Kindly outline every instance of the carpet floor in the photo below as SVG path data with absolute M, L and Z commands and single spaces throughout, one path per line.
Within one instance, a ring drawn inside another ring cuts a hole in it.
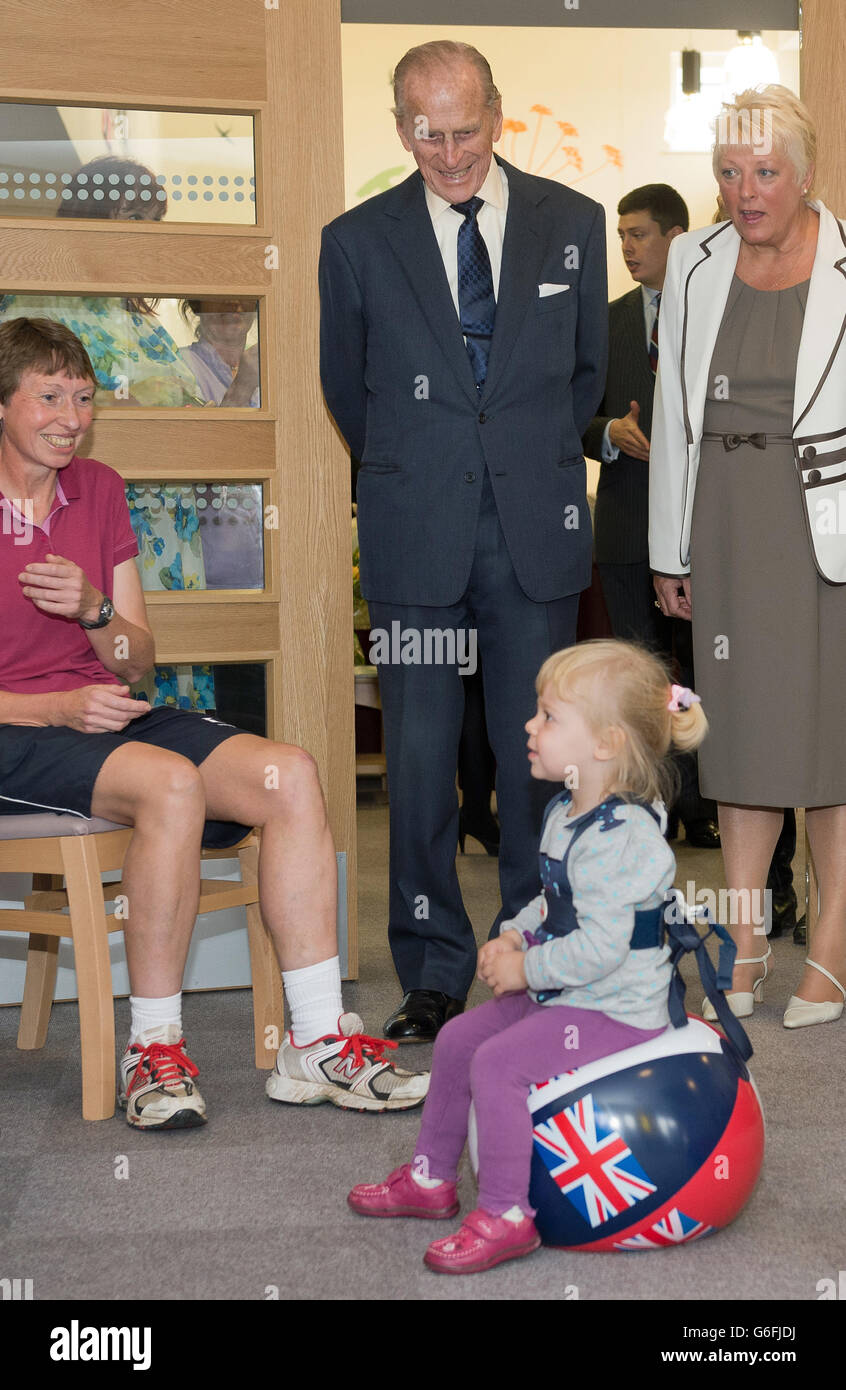
M 72 1004 L 55 1005 L 46 1046 L 39 1052 L 16 1051 L 17 1008 L 0 1009 L 2 1080 L 0 1087 L 0 1275 L 33 1280 L 35 1299 L 348 1299 L 376 1290 L 381 1300 L 579 1299 L 644 1300 L 815 1300 L 819 1280 L 834 1279 L 846 1263 L 846 1224 L 839 1176 L 846 1166 L 844 1021 L 789 1033 L 781 1027 L 782 1011 L 801 973 L 803 952 L 788 937 L 774 942 L 775 974 L 748 1028 L 755 1052 L 751 1065 L 768 1121 L 764 1172 L 745 1210 L 729 1228 L 694 1244 L 647 1254 L 592 1254 L 545 1250 L 471 1279 L 446 1279 L 426 1270 L 421 1258 L 428 1241 L 453 1229 L 445 1223 L 367 1220 L 349 1211 L 344 1196 L 355 1182 L 378 1180 L 412 1154 L 420 1112 L 363 1116 L 326 1106 L 302 1109 L 270 1102 L 251 1058 L 251 1005 L 247 990 L 186 995 L 183 1016 L 190 1053 L 199 1066 L 211 1123 L 199 1130 L 155 1135 L 129 1130 L 120 1112 L 111 1120 L 91 1125 L 81 1119 L 77 1008 Z M 377 1033 L 400 997 L 385 939 L 387 888 L 387 809 L 381 804 L 359 807 L 360 977 L 344 987 L 346 1007 L 362 1014 L 367 1032 Z M 458 866 L 462 888 L 481 943 L 485 938 L 497 904 L 496 862 L 470 840 Z M 718 890 L 723 884 L 720 852 L 690 850 L 678 845 L 678 885 Z M 413 1070 L 429 1066 L 431 1047 L 402 1047 L 400 1057 Z M 119 1046 L 128 1032 L 128 1002 L 116 1004 Z M 463 1171 L 464 1209 L 473 1204 L 473 1176 Z M 795 865 L 797 889 L 805 883 L 800 823 L 800 852 Z M 701 993 L 691 984 L 687 1006 L 698 1010 Z M 488 996 L 477 984 L 471 1002 Z

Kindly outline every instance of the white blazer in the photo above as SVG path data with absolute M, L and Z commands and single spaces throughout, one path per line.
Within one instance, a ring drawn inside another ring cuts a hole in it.
M 671 245 L 660 311 L 660 342 L 650 454 L 649 530 L 650 564 L 654 571 L 670 575 L 689 573 L 691 527 L 710 363 L 736 266 L 741 238 L 730 221 L 678 236 Z M 811 553 L 821 577 L 832 584 L 846 584 L 846 227 L 819 201 L 808 204 L 820 213 L 820 226 L 797 362 L 792 432 L 797 481 L 797 503 L 805 516 Z

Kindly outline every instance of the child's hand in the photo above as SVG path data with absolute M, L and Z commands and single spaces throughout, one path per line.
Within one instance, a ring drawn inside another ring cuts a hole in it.
M 485 980 L 486 976 L 483 972 L 494 958 L 504 952 L 518 951 L 522 952 L 522 938 L 519 932 L 513 929 L 507 929 L 504 933 L 486 943 L 480 950 L 478 956 L 478 970 L 479 978 Z
M 522 951 L 510 950 L 506 949 L 488 958 L 483 967 L 480 959 L 479 976 L 492 990 L 496 997 L 512 992 L 522 991 L 528 988 L 525 973 L 525 958 Z

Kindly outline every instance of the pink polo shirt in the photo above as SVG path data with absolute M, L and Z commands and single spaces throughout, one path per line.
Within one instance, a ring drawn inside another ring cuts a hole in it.
M 77 563 L 93 586 L 112 598 L 114 568 L 138 553 L 125 496 L 123 481 L 116 472 L 98 461 L 76 457 L 57 476 L 56 498 L 50 514 L 40 525 L 29 519 L 13 501 L 0 494 L 0 691 L 36 693 L 75 689 L 90 684 L 122 684 L 118 676 L 106 669 L 98 659 L 84 629 L 74 620 L 46 614 L 24 595 L 18 577 L 27 564 L 45 562 L 49 552 Z

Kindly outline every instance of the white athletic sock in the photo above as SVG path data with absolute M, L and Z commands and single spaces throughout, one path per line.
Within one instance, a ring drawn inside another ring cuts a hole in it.
M 130 996 L 131 1017 L 130 1036 L 130 1043 L 136 1042 L 140 1034 L 172 1025 L 178 1029 L 181 1037 L 182 1031 L 181 1002 L 181 991 L 172 996 L 160 998 L 147 998 Z
M 343 1011 L 339 956 L 307 967 L 282 972 L 282 979 L 290 1016 L 290 1028 L 294 1044 L 301 1047 L 315 1041 L 324 1035 L 337 1033 L 339 1017 Z
M 445 1180 L 429 1177 L 428 1157 L 424 1155 L 416 1155 L 411 1166 L 411 1175 L 415 1183 L 425 1189 L 433 1189 L 442 1185 Z
M 525 1214 L 519 1206 L 515 1205 L 507 1211 L 502 1214 L 502 1218 L 507 1220 L 515 1224 L 520 1224 L 525 1218 Z

